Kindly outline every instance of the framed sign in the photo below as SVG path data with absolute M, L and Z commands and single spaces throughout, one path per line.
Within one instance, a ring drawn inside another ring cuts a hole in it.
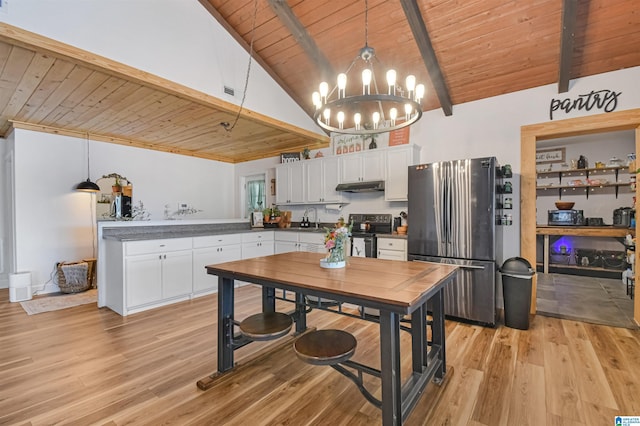
M 536 150 L 536 164 L 557 163 L 565 163 L 566 149 L 567 148 L 563 147 L 559 148 L 540 150 Z
M 301 156 L 299 152 L 295 152 L 293 153 L 281 153 L 280 155 L 281 163 L 285 163 L 296 162 L 301 160 Z

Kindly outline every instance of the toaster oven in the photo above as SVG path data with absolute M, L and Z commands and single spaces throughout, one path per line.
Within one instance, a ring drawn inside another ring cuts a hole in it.
M 553 226 L 574 226 L 585 225 L 585 221 L 584 217 L 583 210 L 548 210 L 548 225 Z

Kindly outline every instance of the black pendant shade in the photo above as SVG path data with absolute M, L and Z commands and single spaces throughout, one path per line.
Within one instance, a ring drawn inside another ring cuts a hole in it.
M 100 190 L 99 186 L 88 178 L 86 179 L 88 180 L 79 183 L 75 188 L 76 191 L 87 192 L 99 192 Z

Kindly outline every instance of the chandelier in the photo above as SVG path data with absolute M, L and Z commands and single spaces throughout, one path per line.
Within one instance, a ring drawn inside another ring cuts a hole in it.
M 329 84 L 325 81 L 320 83 L 319 90 L 313 93 L 312 100 L 315 108 L 314 119 L 320 127 L 331 132 L 362 135 L 383 133 L 407 127 L 421 118 L 423 109 L 420 104 L 425 92 L 425 85 L 416 83 L 415 75 L 406 76 L 404 89 L 398 85 L 396 72 L 393 68 L 386 71 L 386 93 L 379 93 L 374 71 L 374 60 L 379 63 L 373 48 L 368 46 L 368 2 L 365 0 L 365 45 L 359 52 L 345 72 L 338 74 L 335 87 L 329 92 Z M 361 68 L 361 91 L 356 94 L 347 95 L 348 74 L 355 68 Z

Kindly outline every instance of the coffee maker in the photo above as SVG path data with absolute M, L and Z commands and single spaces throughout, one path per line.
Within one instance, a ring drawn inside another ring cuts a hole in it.
M 130 218 L 132 214 L 132 198 L 121 193 L 115 193 L 112 200 L 111 207 L 111 217 L 118 219 L 123 218 Z

